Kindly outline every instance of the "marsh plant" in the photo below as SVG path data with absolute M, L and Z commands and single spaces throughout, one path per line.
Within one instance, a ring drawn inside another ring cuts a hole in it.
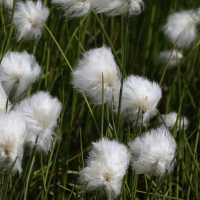
M 172 1 L 167 4 L 163 1 L 123 0 L 16 0 L 12 1 L 4 0 L 0 2 L 1 25 L 0 38 L 0 167 L 0 199 L 16 200 L 40 199 L 44 200 L 49 199 L 106 199 L 131 200 L 142 199 L 146 200 L 163 199 L 198 199 L 200 195 L 198 153 L 200 112 L 199 105 L 200 94 L 199 89 L 200 65 L 199 54 L 199 37 L 200 10 L 197 0 L 190 2 L 182 2 Z

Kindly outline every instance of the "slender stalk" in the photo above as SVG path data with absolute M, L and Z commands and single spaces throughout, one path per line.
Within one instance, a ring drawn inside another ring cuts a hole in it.
M 162 75 L 159 85 L 161 86 L 162 84 L 162 82 L 166 73 L 167 69 L 168 66 L 173 52 L 176 46 L 178 39 L 177 39 L 174 45 L 173 50 L 172 50 L 169 58 L 166 66 Z
M 101 138 L 103 138 L 103 130 L 104 116 L 104 77 L 102 72 L 102 116 L 101 129 Z
M 143 199 L 148 200 L 149 199 L 149 195 L 151 187 L 153 180 L 154 176 L 152 176 L 149 181 L 147 193 L 145 194 L 145 198 Z
M 116 140 L 118 140 L 116 129 L 114 120 L 113 109 L 113 100 L 112 98 L 111 106 L 111 110 L 112 122 L 115 136 Z
M 119 99 L 118 114 L 118 121 L 117 128 L 118 126 L 117 131 L 117 133 L 119 133 L 120 121 L 121 107 L 122 95 L 123 87 L 123 83 L 125 71 L 125 67 L 126 57 L 127 49 L 128 33 L 129 17 L 129 11 L 127 11 L 126 19 L 124 38 L 123 53 L 122 71 L 121 84 L 120 94 Z
M 0 64 L 1 64 L 3 58 L 5 53 L 6 53 L 6 52 L 8 48 L 10 43 L 11 37 L 13 30 L 14 26 L 13 21 L 15 8 L 16 2 L 16 0 L 13 1 L 13 6 L 11 19 L 9 31 L 8 36 L 8 40 L 5 48 L 3 52 L 3 55 L 1 55 Z
M 35 156 L 34 156 L 32 161 L 28 175 L 25 189 L 24 200 L 26 200 L 27 199 L 28 191 L 29 182 L 30 178 L 33 168 L 35 161 Z

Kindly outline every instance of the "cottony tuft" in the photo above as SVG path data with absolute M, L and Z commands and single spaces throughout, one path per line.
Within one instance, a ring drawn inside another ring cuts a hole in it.
M 150 176 L 156 176 L 160 177 L 164 176 L 164 175 L 166 171 L 169 173 L 173 170 L 176 162 L 175 160 L 173 161 L 175 155 L 176 149 L 176 142 L 175 140 L 168 130 L 164 126 L 159 128 L 151 130 L 139 137 L 139 136 L 129 143 L 130 148 L 132 155 L 132 159 L 131 161 L 133 170 L 138 174 L 144 174 Z
M 25 51 L 24 51 L 20 53 L 18 52 L 10 52 L 6 53 L 2 60 L 0 67 L 0 80 L 5 91 L 8 96 L 15 100 L 16 99 L 26 92 L 27 88 L 39 78 L 41 74 L 41 69 L 37 62 L 36 61 L 34 56 L 29 54 Z
M 140 14 L 144 8 L 144 4 L 143 0 L 91 0 L 91 3 L 97 13 L 104 13 L 108 16 L 125 15 L 126 15 L 128 11 L 129 15 L 129 16 L 136 15 Z
M 69 19 L 71 19 L 75 17 L 80 17 L 84 16 L 90 11 L 91 7 L 91 5 L 90 0 L 52 0 L 53 5 L 54 4 L 58 4 L 64 11 L 66 16 L 68 16 Z
M 20 39 L 30 40 L 34 40 L 38 41 L 40 38 L 42 34 L 44 27 L 43 21 L 44 22 L 46 22 L 48 17 L 50 13 L 48 8 L 42 6 L 42 1 L 40 0 L 34 3 L 34 2 L 28 0 L 26 3 L 21 2 L 21 1 L 16 3 L 16 8 L 14 13 L 14 17 L 13 21 L 16 33 L 17 42 L 18 41 L 22 40 Z
M 60 114 L 62 105 L 61 104 L 58 100 L 59 99 L 51 97 L 49 93 L 40 91 L 30 97 L 25 99 L 18 104 L 15 108 L 18 112 L 20 112 L 23 118 L 26 123 L 27 131 L 27 135 L 25 139 L 25 143 L 29 145 L 32 149 L 35 145 L 36 140 L 38 136 L 38 139 L 36 145 L 37 150 L 41 150 L 47 154 L 51 149 L 55 134 L 55 129 L 57 125 L 57 120 Z
M 152 82 L 147 79 L 147 78 L 136 76 L 131 75 L 124 80 L 122 96 L 121 109 L 121 115 L 122 119 L 127 119 L 135 124 L 136 120 L 139 124 L 143 122 L 143 123 L 147 122 L 150 118 L 156 115 L 157 113 L 156 106 L 157 108 L 158 103 L 162 96 L 161 88 L 160 87 L 156 82 Z M 115 98 L 115 112 L 118 113 L 119 99 L 120 98 Z
M 174 44 L 178 38 L 177 45 L 177 46 L 181 48 L 184 47 L 189 48 L 191 44 L 191 43 L 195 41 L 197 37 L 197 31 L 196 27 L 199 22 L 200 24 L 200 10 L 197 11 L 191 10 L 187 11 L 183 11 L 169 15 L 167 19 L 167 23 L 163 28 L 164 33 L 170 41 Z
M 119 93 L 121 82 L 121 75 L 119 70 L 117 66 L 110 48 L 104 46 L 102 47 L 91 50 L 84 53 L 82 58 L 78 61 L 78 65 L 72 73 L 72 84 L 75 89 L 79 92 L 83 92 L 90 98 L 93 103 L 98 104 L 102 104 L 102 72 L 104 79 L 104 103 L 109 102 L 107 103 L 111 104 L 114 95 L 119 95 Z
M 126 146 L 122 144 L 115 140 L 110 141 L 104 138 L 96 142 L 92 142 L 92 149 L 89 153 L 89 155 L 86 161 L 86 167 L 82 169 L 79 173 L 79 182 L 82 193 L 87 185 L 86 191 L 92 191 L 99 190 L 102 195 L 106 194 L 109 200 L 117 197 L 121 192 L 121 188 L 124 175 L 125 176 L 130 160 L 130 154 Z

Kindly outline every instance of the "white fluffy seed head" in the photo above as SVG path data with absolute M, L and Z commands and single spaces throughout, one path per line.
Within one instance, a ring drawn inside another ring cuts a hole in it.
M 22 38 L 26 40 L 39 40 L 42 34 L 44 27 L 44 25 L 42 21 L 46 22 L 50 12 L 48 8 L 46 7 L 42 7 L 42 2 L 39 0 L 35 3 L 29 0 L 24 3 L 20 1 L 16 3 L 16 8 L 14 13 L 14 17 L 13 21 L 16 32 L 16 37 L 18 41 L 22 39 Z
M 129 16 L 136 15 L 140 14 L 142 11 L 144 7 L 144 3 L 143 0 L 91 0 L 91 3 L 97 13 L 104 13 L 108 16 L 125 15 L 129 12 Z
M 52 0 L 53 5 L 54 4 L 58 4 L 65 12 L 65 15 L 68 16 L 69 19 L 71 19 L 75 17 L 80 17 L 84 16 L 90 11 L 91 7 L 91 5 L 90 0 Z
M 171 112 L 171 113 L 166 114 L 168 115 L 162 115 L 162 116 L 163 120 L 162 119 L 158 120 L 161 122 L 159 123 L 163 123 L 163 121 L 164 119 L 164 122 L 169 129 L 171 130 L 173 129 L 177 119 L 177 113 L 175 112 Z M 180 127 L 181 129 L 182 130 L 184 126 L 185 131 L 186 130 L 189 124 L 189 123 L 186 117 L 182 116 L 178 119 L 177 125 L 177 129 L 178 131 Z
M 171 51 L 162 51 L 162 53 L 161 51 L 157 57 L 157 61 L 159 65 L 160 64 L 167 65 L 168 60 L 169 60 L 168 69 L 174 67 L 175 65 L 176 67 L 179 62 L 180 64 L 180 62 L 183 57 L 182 53 L 174 51 L 172 53 L 171 59 L 170 57 L 171 53 Z M 170 60 L 168 59 L 170 58 Z
M 82 169 L 79 173 L 79 181 L 81 190 L 84 191 L 87 184 L 87 191 L 99 190 L 102 195 L 106 194 L 112 197 L 110 198 L 115 198 L 121 193 L 121 189 L 123 178 L 126 173 L 127 169 L 129 165 L 130 158 L 130 154 L 126 146 L 122 144 L 115 140 L 110 141 L 104 138 L 99 141 L 92 143 L 92 149 L 89 153 L 89 155 L 86 161 L 86 167 Z
M 166 170 L 169 173 L 173 170 L 176 162 L 175 160 L 173 161 L 175 155 L 176 149 L 176 142 L 175 140 L 168 130 L 164 126 L 156 129 L 151 130 L 139 137 L 137 137 L 132 141 L 129 144 L 132 155 L 132 159 L 131 161 L 133 170 L 138 174 L 145 174 L 149 176 L 156 176 L 161 177 L 165 174 Z
M 164 33 L 170 41 L 174 44 L 178 38 L 177 45 L 179 47 L 186 47 L 186 48 L 190 47 L 191 43 L 195 41 L 197 36 L 197 31 L 196 26 L 200 21 L 200 13 L 192 10 L 188 10 L 190 11 L 183 11 L 169 15 L 167 19 L 167 23 L 163 28 Z
M 148 119 L 149 119 L 157 114 L 157 112 L 156 108 L 158 103 L 162 96 L 161 88 L 159 86 L 156 82 L 152 82 L 147 79 L 143 77 L 135 76 L 131 75 L 124 80 L 122 96 L 121 109 L 121 115 L 122 119 L 127 119 L 130 121 L 136 122 L 138 116 L 138 122 L 140 123 L 144 122 L 144 123 L 148 121 Z M 118 113 L 119 99 L 120 98 L 115 98 L 115 112 Z
M 83 92 L 90 98 L 93 103 L 98 104 L 102 104 L 102 72 L 104 79 L 104 103 L 109 102 L 107 103 L 111 104 L 114 94 L 119 94 L 120 87 L 121 81 L 121 75 L 119 70 L 116 64 L 112 53 L 110 48 L 103 46 L 103 47 L 91 50 L 84 53 L 82 58 L 78 61 L 78 65 L 72 73 L 72 84 L 75 89 L 79 92 Z
M 8 112 L 11 108 L 12 105 L 11 104 L 8 100 L 8 99 L 7 95 L 6 95 L 1 83 L 0 81 L 0 114 L 5 113 L 6 113 L 6 111 Z M 7 105 L 7 111 L 6 109 L 6 104 Z
M 35 145 L 36 140 L 37 136 L 38 138 L 36 145 L 37 150 L 41 150 L 47 153 L 50 151 L 54 137 L 55 133 L 55 129 L 57 125 L 57 120 L 60 114 L 62 105 L 61 104 L 58 100 L 57 98 L 54 98 L 49 95 L 49 93 L 40 91 L 29 98 L 25 99 L 18 105 L 14 108 L 19 112 L 20 112 L 26 123 L 27 131 L 27 135 L 25 139 L 25 141 L 32 149 Z
M 40 77 L 41 73 L 41 69 L 37 62 L 36 61 L 34 56 L 29 54 L 25 51 L 24 51 L 20 53 L 18 52 L 9 52 L 5 54 L 1 63 L 0 68 L 0 80 L 5 91 L 8 96 L 14 99 L 16 99 L 26 91 L 29 86 L 33 83 Z
M 9 171 L 15 161 L 15 164 L 12 169 L 13 174 L 17 171 L 20 173 L 22 172 L 21 164 L 23 156 L 23 147 L 26 134 L 26 127 L 25 123 L 23 119 L 19 113 L 14 111 L 9 112 L 11 113 L 1 114 L 0 117 L 0 162 L 1 172 Z
M 0 5 L 2 6 L 4 1 L 5 4 L 5 7 L 9 9 L 12 9 L 13 7 L 13 0 L 0 0 Z

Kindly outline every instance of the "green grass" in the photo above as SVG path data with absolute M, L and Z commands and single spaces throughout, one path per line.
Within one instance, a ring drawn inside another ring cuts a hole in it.
M 159 83 L 169 90 L 163 90 L 163 97 L 160 102 L 158 108 L 160 114 L 165 114 L 174 111 L 187 117 L 190 122 L 188 129 L 177 132 L 175 127 L 172 133 L 176 140 L 179 151 L 177 157 L 177 164 L 172 174 L 161 181 L 153 178 L 150 193 L 150 200 L 153 196 L 153 192 L 157 191 L 155 199 L 185 199 L 189 200 L 200 199 L 200 180 L 199 151 L 200 105 L 200 91 L 199 87 L 200 81 L 200 53 L 199 49 L 200 33 L 197 42 L 189 49 L 181 49 L 185 59 L 175 69 L 165 70 L 166 66 L 155 65 L 156 55 L 163 50 L 173 49 L 173 45 L 167 40 L 162 31 L 162 27 L 166 22 L 166 18 L 172 9 L 176 12 L 181 10 L 198 8 L 199 4 L 198 0 L 181 1 L 177 0 L 170 1 L 152 0 L 146 2 L 145 10 L 140 15 L 129 18 L 129 26 L 127 37 L 126 55 L 123 60 L 123 53 L 126 18 L 121 16 L 109 18 L 103 15 L 97 14 L 92 11 L 86 16 L 79 19 L 75 18 L 69 21 L 63 16 L 56 6 L 51 6 L 50 1 L 42 1 L 52 10 L 41 40 L 36 44 L 24 41 L 16 42 L 13 27 L 9 26 L 10 20 L 5 9 L 0 8 L 1 19 L 0 40 L 0 50 L 2 56 L 8 51 L 21 51 L 25 50 L 35 55 L 37 60 L 42 67 L 43 75 L 32 87 L 31 91 L 26 95 L 30 95 L 39 90 L 49 91 L 53 96 L 57 96 L 64 106 L 59 121 L 55 142 L 49 156 L 41 153 L 30 152 L 25 148 L 23 163 L 23 171 L 21 175 L 0 174 L 0 199 L 28 200 L 45 199 L 63 200 L 68 199 L 105 199 L 105 197 L 98 197 L 98 193 L 94 192 L 79 195 L 78 180 L 78 171 L 84 167 L 84 160 L 87 156 L 87 152 L 91 149 L 91 142 L 97 140 L 101 137 L 116 138 L 125 144 L 144 132 L 158 125 L 158 117 L 153 117 L 146 128 L 136 127 L 124 121 L 118 120 L 117 116 L 112 116 L 106 104 L 102 106 L 93 106 L 85 96 L 74 91 L 70 83 L 71 79 L 71 72 L 76 65 L 77 61 L 83 52 L 95 47 L 100 47 L 103 43 L 111 47 L 117 63 L 120 69 L 124 69 L 124 76 L 132 74 L 144 76 Z M 143 199 L 148 189 L 149 178 L 142 175 L 136 175 L 130 167 L 124 181 L 121 194 L 117 199 L 131 200 Z

